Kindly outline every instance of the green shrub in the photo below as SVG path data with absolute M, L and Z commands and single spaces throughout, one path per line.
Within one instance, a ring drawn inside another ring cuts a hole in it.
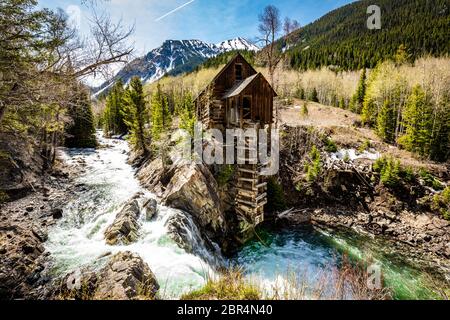
M 301 114 L 301 116 L 305 118 L 308 117 L 309 113 L 308 107 L 308 103 L 306 102 L 305 102 L 302 107 Z
M 314 102 L 319 102 L 317 89 L 315 88 L 314 87 L 310 94 L 310 99 L 308 99 Z
M 412 167 L 408 166 L 403 170 L 401 170 L 401 177 L 403 180 L 404 181 L 410 183 L 414 182 L 416 179 L 415 173 Z
M 315 182 L 317 178 L 320 175 L 322 167 L 321 158 L 320 152 L 314 144 L 309 154 L 310 159 L 310 163 L 306 164 L 304 168 L 307 176 L 307 181 L 313 183 L 311 182 Z
M 216 179 L 219 186 L 225 186 L 230 180 L 233 176 L 235 171 L 235 167 L 232 165 L 225 165 L 220 172 L 217 177 L 217 179 Z
M 401 173 L 400 161 L 396 160 L 391 157 L 383 157 L 378 159 L 375 163 L 373 167 L 374 171 L 378 172 L 380 175 L 380 182 L 385 186 L 390 188 L 394 188 L 400 184 L 400 171 Z
M 348 152 L 348 150 L 345 154 L 344 158 L 343 159 L 344 162 L 346 163 L 350 162 L 350 156 Z
M 450 205 L 450 187 L 446 187 L 442 193 L 442 195 L 441 195 L 443 200 L 445 204 Z
M 433 188 L 435 190 L 443 190 L 444 188 L 443 184 L 436 178 L 430 173 L 425 169 L 421 169 L 419 173 L 420 176 L 423 180 L 426 186 Z
M 442 204 L 444 208 L 441 209 L 441 212 L 445 220 L 450 220 L 450 187 L 446 187 L 442 193 L 441 192 L 440 198 Z
M 273 176 L 268 179 L 267 190 L 267 195 L 268 203 L 266 207 L 266 209 L 270 212 L 276 212 L 285 210 L 287 206 L 286 201 L 284 194 L 283 188 L 282 187 Z
M 294 95 L 297 98 L 303 100 L 305 99 L 305 90 L 302 88 L 297 88 Z
M 327 137 L 324 141 L 325 146 L 325 150 L 328 152 L 333 153 L 338 151 L 337 145 L 336 144 L 331 138 Z
M 438 211 L 442 214 L 443 218 L 447 220 L 450 220 L 450 187 L 446 187 L 440 194 L 436 194 L 433 198 L 432 209 Z
M 361 153 L 362 153 L 368 150 L 372 147 L 371 144 L 370 140 L 365 140 L 363 144 L 358 148 L 358 152 Z
M 2 150 L 0 150 L 0 161 L 5 160 L 9 160 L 11 156 L 10 155 L 9 153 Z
M 346 109 L 346 105 L 345 101 L 343 97 L 341 97 L 341 99 L 339 101 L 339 108 L 344 109 Z

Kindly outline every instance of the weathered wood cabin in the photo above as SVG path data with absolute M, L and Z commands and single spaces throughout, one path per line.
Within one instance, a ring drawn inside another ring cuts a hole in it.
M 200 94 L 196 100 L 197 116 L 207 128 L 245 128 L 247 124 L 258 124 L 262 126 L 273 124 L 273 100 L 277 95 L 263 75 L 259 73 L 246 61 L 242 55 L 237 54 L 214 78 L 205 90 Z
M 270 135 L 273 118 L 273 100 L 277 95 L 267 80 L 246 61 L 242 55 L 237 54 L 214 78 L 205 90 L 199 95 L 195 101 L 197 116 L 206 128 L 213 128 L 221 130 L 234 128 L 247 129 L 263 129 Z M 266 178 L 261 173 L 261 168 L 269 164 L 262 163 L 256 159 L 252 159 L 257 151 L 246 138 L 244 151 L 245 157 L 245 164 L 237 164 L 237 178 L 236 211 L 243 222 L 243 230 L 262 222 L 264 218 L 264 206 L 267 202 L 267 185 Z

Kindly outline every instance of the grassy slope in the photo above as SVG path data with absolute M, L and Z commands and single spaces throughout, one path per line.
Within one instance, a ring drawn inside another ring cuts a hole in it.
M 371 141 L 371 144 L 378 152 L 391 155 L 400 160 L 404 166 L 411 166 L 418 169 L 425 168 L 436 174 L 447 171 L 446 165 L 418 159 L 414 154 L 385 143 L 377 136 L 373 130 L 366 128 L 359 128 L 352 125 L 356 122 L 360 121 L 360 116 L 349 111 L 308 101 L 308 116 L 302 115 L 301 108 L 305 102 L 298 99 L 294 99 L 292 104 L 280 110 L 280 118 L 282 123 L 292 126 L 312 126 L 326 130 L 330 130 L 332 139 L 339 145 L 343 147 L 356 149 L 363 144 L 367 140 Z

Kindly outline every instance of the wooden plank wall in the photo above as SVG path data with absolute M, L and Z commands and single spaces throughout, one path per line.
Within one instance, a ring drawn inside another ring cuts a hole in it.
M 198 118 L 203 121 L 206 125 L 216 123 L 220 123 L 224 125 L 228 125 L 226 117 L 228 109 L 231 105 L 230 99 L 222 104 L 218 104 L 217 100 L 221 100 L 222 96 L 236 84 L 235 75 L 235 64 L 242 64 L 242 75 L 244 79 L 256 74 L 256 72 L 251 65 L 247 63 L 243 57 L 237 56 L 221 73 L 217 78 L 213 84 L 213 95 L 212 99 L 217 101 L 210 106 L 210 110 L 204 110 L 208 107 L 200 104 L 201 97 L 196 102 Z M 252 96 L 251 120 L 263 124 L 268 124 L 273 123 L 273 105 L 274 93 L 266 80 L 265 82 L 261 74 L 253 83 L 250 87 L 245 90 L 236 100 L 241 107 L 242 105 L 242 95 L 248 95 Z M 223 117 L 222 121 L 216 117 L 219 115 Z M 215 110 L 219 105 L 222 110 Z M 207 119 L 210 117 L 214 117 L 214 119 Z
M 244 91 L 242 95 L 252 95 L 252 108 L 251 117 L 252 121 L 257 122 L 264 124 L 269 124 L 273 122 L 273 103 L 274 95 L 273 91 L 267 82 L 260 75 L 253 83 L 253 84 Z

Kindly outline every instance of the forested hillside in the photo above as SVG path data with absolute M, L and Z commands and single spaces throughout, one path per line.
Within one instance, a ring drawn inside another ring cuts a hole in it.
M 412 60 L 426 54 L 436 56 L 447 55 L 450 51 L 449 31 L 450 27 L 450 5 L 448 0 L 381 0 L 377 1 L 363 0 L 345 6 L 333 11 L 314 22 L 296 31 L 289 36 L 291 42 L 295 43 L 288 52 L 288 59 L 290 66 L 304 70 L 332 65 L 345 70 L 356 70 L 364 67 L 372 68 L 379 62 L 393 56 L 400 45 L 404 43 Z M 381 8 L 381 30 L 368 30 L 367 25 L 367 20 L 369 16 L 366 12 L 368 7 L 375 4 Z M 282 39 L 280 45 L 284 44 L 287 39 Z
M 234 51 L 225 52 L 207 60 L 195 69 L 196 72 L 200 69 L 205 68 L 216 68 L 223 65 L 227 64 L 237 53 L 240 53 L 250 64 L 254 64 L 256 55 L 255 51 L 241 50 L 232 50 Z
M 1 0 L 0 6 L 0 198 L 17 195 L 18 191 L 32 189 L 47 170 L 51 171 L 56 159 L 56 149 L 63 145 L 71 147 L 96 147 L 94 122 L 89 91 L 83 80 L 92 74 L 107 70 L 108 65 L 125 61 L 127 56 L 134 50 L 125 42 L 132 31 L 111 20 L 108 15 L 96 16 L 92 17 L 92 35 L 86 40 L 82 39 L 76 30 L 70 25 L 68 16 L 61 10 L 40 9 L 36 0 Z

